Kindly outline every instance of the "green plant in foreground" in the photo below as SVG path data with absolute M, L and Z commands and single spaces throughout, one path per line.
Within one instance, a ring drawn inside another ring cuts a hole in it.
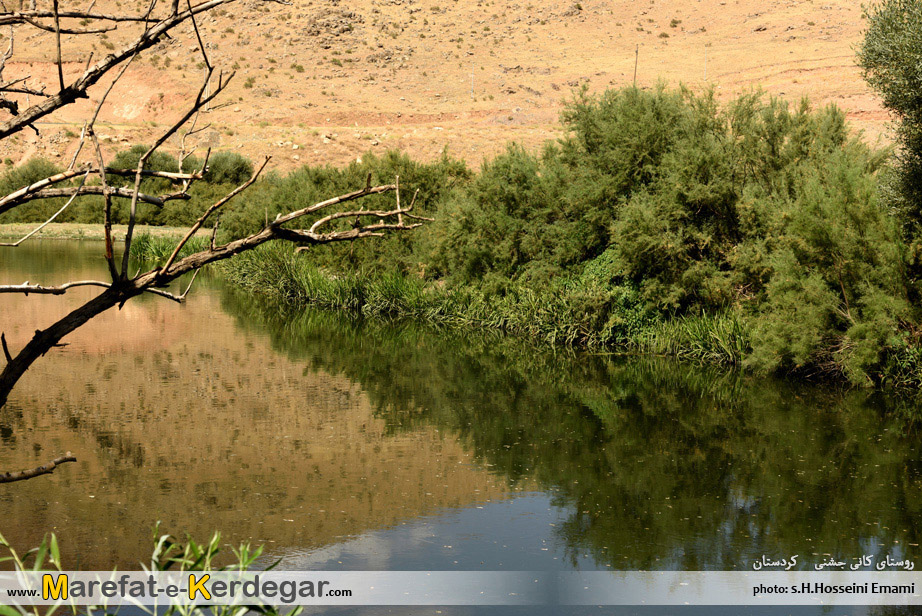
M 183 542 L 168 534 L 159 534 L 159 521 L 153 531 L 154 546 L 149 565 L 139 564 L 139 567 L 154 571 L 201 572 L 218 571 L 245 571 L 250 569 L 262 555 L 263 547 L 254 548 L 248 543 L 242 543 L 238 548 L 232 548 L 234 559 L 231 564 L 219 567 L 214 563 L 221 550 L 220 533 L 215 532 L 207 543 L 198 543 L 189 536 Z M 57 536 L 53 533 L 44 538 L 39 546 L 21 556 L 0 533 L 0 545 L 6 552 L 6 556 L 0 556 L 0 565 L 11 563 L 16 572 L 59 572 L 63 570 Z M 164 612 L 140 608 L 152 616 L 206 616 L 242 616 L 248 612 L 274 616 L 282 613 L 272 606 L 251 605 L 246 606 L 170 606 Z M 88 616 L 111 614 L 104 606 L 79 606 L 60 605 L 25 608 L 0 605 L 0 616 L 52 616 L 62 609 L 71 614 L 84 614 Z M 296 616 L 302 612 L 301 606 L 285 613 L 289 616 Z M 276 562 L 264 570 L 270 570 L 277 566 Z

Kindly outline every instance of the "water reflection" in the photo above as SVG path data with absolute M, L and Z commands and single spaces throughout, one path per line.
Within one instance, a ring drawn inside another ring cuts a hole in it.
M 291 567 L 427 569 L 482 568 L 744 569 L 763 554 L 776 559 L 798 553 L 803 568 L 830 556 L 921 557 L 916 526 L 922 503 L 918 439 L 907 432 L 909 425 L 868 394 L 794 385 L 663 361 L 553 353 L 494 336 L 463 337 L 397 324 L 364 324 L 321 313 L 289 315 L 207 280 L 183 308 L 153 297 L 104 316 L 35 366 L 0 413 L 0 468 L 36 464 L 67 448 L 81 460 L 46 478 L 0 488 L 1 531 L 19 545 L 34 545 L 48 529 L 59 532 L 75 567 L 132 567 L 149 551 L 148 530 L 159 518 L 169 530 L 204 536 L 220 528 L 229 544 L 252 537 Z M 39 280 L 38 269 L 59 277 L 52 264 L 66 261 L 80 277 L 104 276 L 104 266 L 79 247 L 45 243 L 0 266 L 6 278 Z M 61 298 L 0 298 L 0 324 L 12 342 L 52 319 Z
M 34 546 L 52 529 L 60 536 L 68 565 L 84 569 L 133 568 L 151 552 L 150 529 L 160 519 L 164 529 L 203 538 L 218 528 L 229 545 L 249 539 L 270 548 L 315 549 L 368 530 L 384 528 L 422 515 L 499 500 L 514 492 L 498 478 L 473 462 L 472 454 L 430 425 L 393 434 L 359 385 L 348 379 L 275 353 L 261 331 L 241 331 L 221 309 L 213 282 L 197 288 L 195 300 L 182 307 L 155 297 L 106 314 L 65 340 L 70 345 L 41 359 L 16 387 L 7 406 L 0 411 L 0 468 L 33 467 L 68 449 L 80 460 L 57 470 L 53 476 L 0 486 L 0 531 L 17 546 Z M 71 270 L 61 277 L 105 277 L 105 263 L 86 247 L 47 242 L 33 245 L 2 265 L 4 278 L 43 280 L 30 269 L 30 255 L 39 263 L 67 263 Z M 27 331 L 45 326 L 67 309 L 58 297 L 0 298 L 0 325 L 15 349 Z M 63 297 L 72 306 L 82 296 Z
M 430 426 L 455 436 L 485 466 L 503 475 L 510 485 L 533 481 L 569 513 L 554 533 L 574 567 L 588 552 L 597 566 L 627 569 L 741 570 L 763 554 L 779 557 L 799 554 L 804 568 L 830 554 L 845 557 L 866 554 L 920 557 L 916 524 L 922 503 L 918 441 L 905 435 L 906 422 L 893 418 L 867 394 L 799 386 L 658 360 L 591 357 L 543 353 L 506 339 L 440 336 L 406 325 L 359 324 L 316 313 L 281 316 L 249 299 L 227 294 L 223 304 L 243 328 L 267 329 L 277 349 L 296 360 L 361 384 L 390 435 Z

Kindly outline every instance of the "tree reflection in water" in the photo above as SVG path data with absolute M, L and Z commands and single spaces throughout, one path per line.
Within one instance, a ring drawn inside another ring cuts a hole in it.
M 228 291 L 222 300 L 241 327 L 265 328 L 277 349 L 317 370 L 342 375 L 361 385 L 392 434 L 426 424 L 456 435 L 481 462 L 513 484 L 532 481 L 574 511 L 558 532 L 568 547 L 570 558 L 590 552 L 600 565 L 621 569 L 742 570 L 763 554 L 778 558 L 799 554 L 799 567 L 808 568 L 828 554 L 847 559 L 865 554 L 918 556 L 919 535 L 914 523 L 922 510 L 919 445 L 911 432 L 912 401 L 883 401 L 865 392 L 838 390 L 751 377 L 654 358 L 599 357 L 538 349 L 516 340 L 435 332 L 403 323 L 363 323 L 324 313 L 279 314 L 278 309 Z

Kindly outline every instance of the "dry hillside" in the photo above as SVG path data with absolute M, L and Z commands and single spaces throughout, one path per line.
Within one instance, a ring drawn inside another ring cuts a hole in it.
M 887 114 L 862 80 L 853 55 L 864 29 L 860 3 L 849 0 L 544 1 L 343 0 L 296 0 L 289 6 L 242 0 L 205 18 L 203 27 L 212 60 L 237 74 L 224 100 L 230 104 L 209 114 L 206 144 L 256 157 L 269 152 L 280 171 L 305 163 L 346 163 L 370 149 L 400 148 L 429 160 L 445 149 L 475 165 L 511 140 L 534 146 L 559 134 L 558 115 L 574 88 L 585 82 L 592 91 L 631 83 L 638 51 L 638 84 L 648 85 L 660 80 L 700 87 L 711 83 L 724 97 L 755 86 L 792 100 L 806 95 L 816 104 L 834 103 L 846 109 L 853 123 L 873 139 L 886 132 Z M 142 141 L 177 115 L 201 77 L 192 32 L 186 32 L 149 51 L 130 69 L 105 113 L 102 130 L 111 149 Z M 1 156 L 17 161 L 36 154 L 62 160 L 92 103 L 83 101 L 39 125 L 41 137 L 24 133 L 0 146 Z M 16 54 L 4 77 L 52 78 L 52 33 L 40 33 L 17 41 Z M 88 38 L 64 47 L 67 74 L 79 74 L 91 49 L 98 55 L 129 37 L 128 27 L 101 38 Z M 121 10 L 138 7 L 141 3 L 121 2 Z

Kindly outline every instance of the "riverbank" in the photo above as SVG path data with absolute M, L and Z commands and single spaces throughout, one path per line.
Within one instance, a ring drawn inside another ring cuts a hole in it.
M 234 286 L 277 303 L 285 314 L 316 308 L 384 322 L 413 322 L 439 330 L 497 332 L 529 340 L 535 343 L 581 349 L 596 353 L 671 357 L 703 364 L 766 374 L 770 373 L 749 361 L 753 351 L 753 338 L 763 315 L 747 313 L 739 307 L 708 313 L 681 315 L 663 315 L 645 306 L 637 291 L 623 286 L 609 287 L 590 280 L 572 280 L 540 289 L 518 284 L 503 295 L 485 293 L 481 288 L 458 286 L 393 272 L 384 275 L 359 271 L 346 274 L 333 274 L 316 266 L 287 244 L 268 244 L 221 264 L 222 275 Z M 798 380 L 849 383 L 860 386 L 910 392 L 922 387 L 922 355 L 915 346 L 896 344 L 882 351 L 879 360 L 864 381 L 856 382 L 830 354 L 826 363 L 811 362 L 781 374 Z
M 312 248 L 296 255 L 291 247 L 264 247 L 221 266 L 235 284 L 295 306 L 313 305 L 375 317 L 412 319 L 443 327 L 492 329 L 548 343 L 606 351 L 664 354 L 721 364 L 741 365 L 758 373 L 837 380 L 861 387 L 922 386 L 922 227 L 914 227 L 917 215 L 895 206 L 881 186 L 891 172 L 889 151 L 869 148 L 853 134 L 839 109 L 793 105 L 756 94 L 722 105 L 713 93 L 661 87 L 650 91 L 625 88 L 594 97 L 582 92 L 563 117 L 569 136 L 535 153 L 515 144 L 476 171 L 447 156 L 434 163 L 422 163 L 398 152 L 366 157 L 344 168 L 310 167 L 257 183 L 221 215 L 220 241 L 254 233 L 279 214 L 310 205 L 365 184 L 399 177 L 404 194 L 419 194 L 415 210 L 433 221 L 410 233 Z M 133 246 L 156 261 L 170 243 L 149 236 L 148 247 Z M 363 200 L 363 207 L 381 210 L 393 207 L 392 195 L 372 195 Z M 176 214 L 193 215 L 197 210 L 190 201 Z M 333 221 L 342 230 L 352 221 Z
M 102 224 L 66 223 L 50 223 L 34 235 L 32 239 L 55 240 L 74 240 L 105 241 L 104 230 Z M 181 239 L 189 229 L 186 227 L 180 227 L 137 225 L 135 229 L 135 235 L 147 235 L 156 237 Z M 37 227 L 39 223 L 9 223 L 0 225 L 0 239 L 15 241 L 29 234 Z M 112 225 L 113 240 L 120 242 L 124 241 L 128 225 Z M 199 235 L 208 235 L 211 230 L 200 230 Z

